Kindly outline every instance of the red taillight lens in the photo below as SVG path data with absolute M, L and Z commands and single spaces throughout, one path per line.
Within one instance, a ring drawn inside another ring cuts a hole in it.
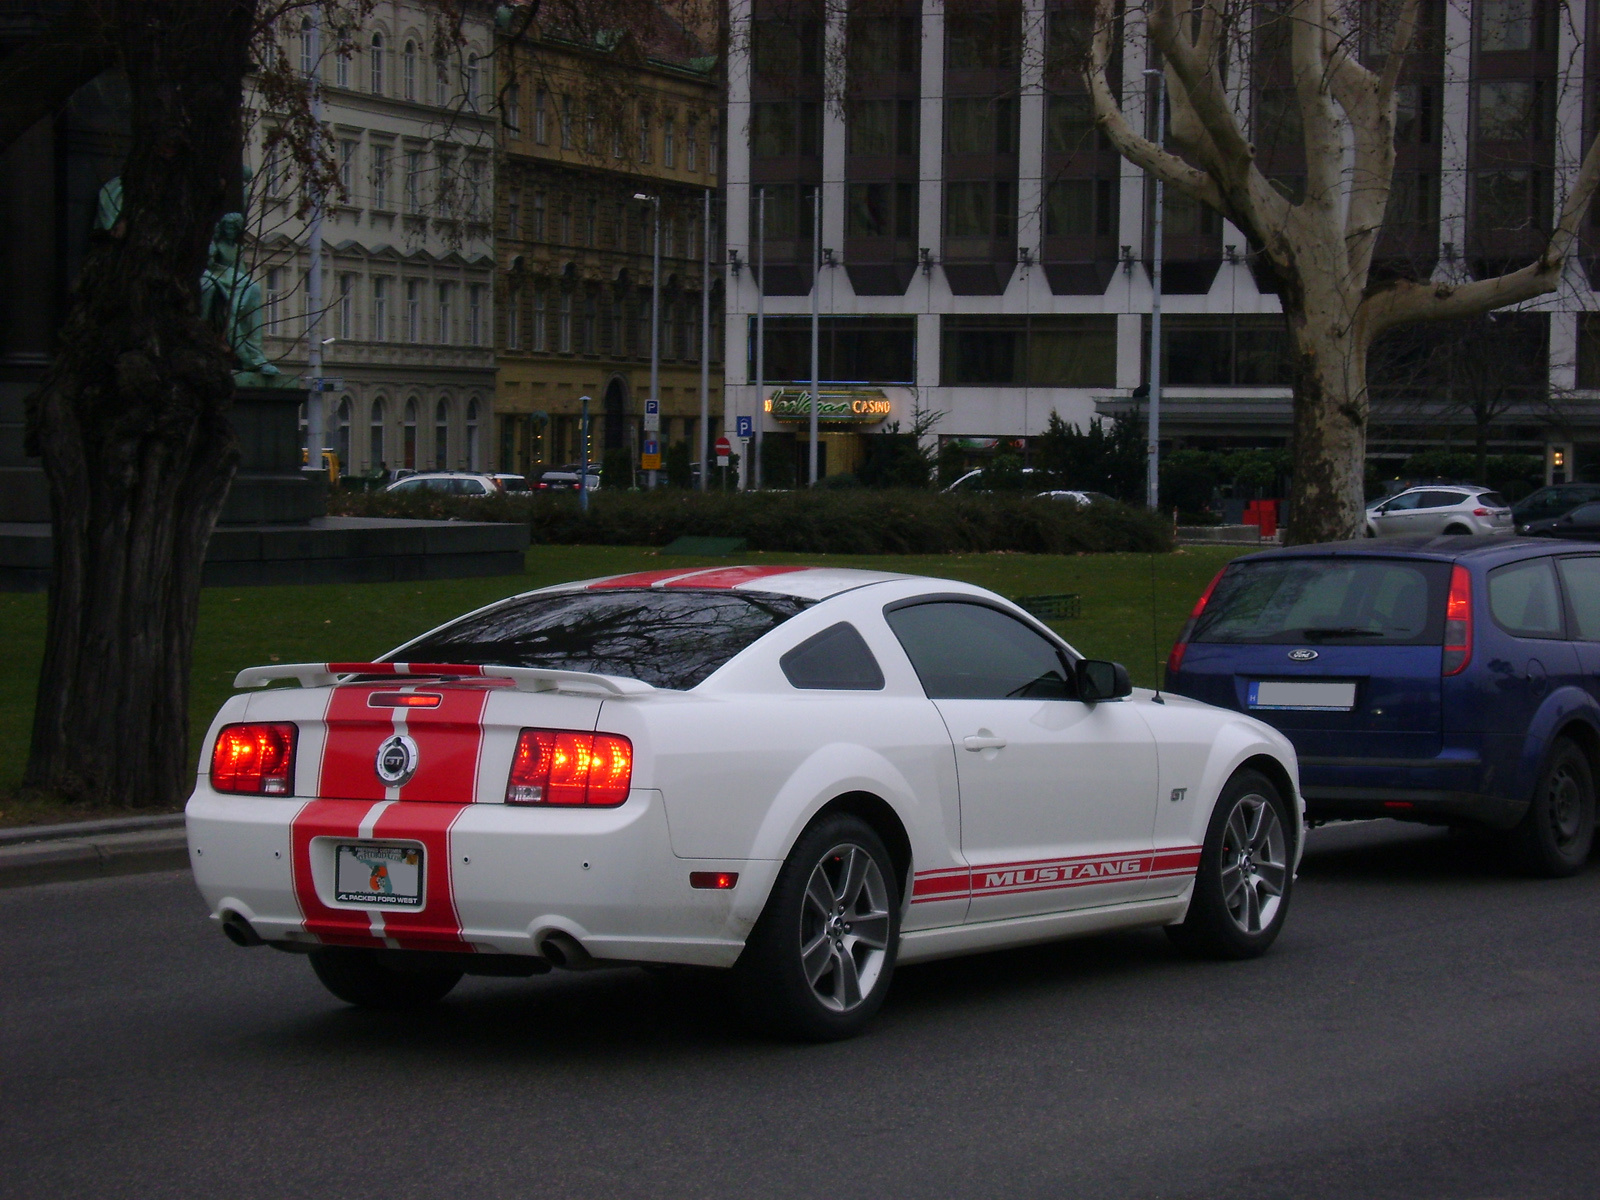
M 1167 662 L 1167 679 L 1170 687 L 1171 677 L 1181 669 L 1189 638 L 1197 620 L 1203 613 L 1214 591 L 1227 569 L 1225 566 L 1216 574 L 1200 596 L 1193 609 L 1170 653 Z
M 1480 507 L 1473 509 L 1473 515 L 1481 517 L 1486 516 L 1490 514 L 1490 510 Z
M 690 872 L 690 883 L 692 888 L 704 890 L 729 890 L 735 887 L 739 876 L 737 872 Z
M 516 746 L 505 798 L 508 805 L 617 806 L 626 800 L 630 789 L 633 754 L 631 740 L 620 735 L 523 729 Z
M 1456 564 L 1452 570 L 1451 583 L 1447 605 L 1442 662 L 1442 675 L 1449 676 L 1460 674 L 1471 661 L 1472 630 L 1471 579 L 1467 568 Z
M 442 702 L 442 695 L 435 693 L 380 693 L 369 694 L 367 706 L 377 708 L 437 708 Z
M 224 727 L 219 734 L 213 752 L 210 777 L 213 790 L 235 793 L 280 796 L 293 794 L 293 765 L 297 728 L 294 724 L 279 724 L 238 724 Z

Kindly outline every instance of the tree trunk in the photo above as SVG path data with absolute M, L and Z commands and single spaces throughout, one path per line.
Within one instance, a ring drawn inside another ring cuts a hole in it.
M 1291 486 L 1289 521 L 1283 538 L 1286 545 L 1297 545 L 1358 537 L 1363 534 L 1365 453 L 1369 408 L 1366 380 L 1366 360 L 1370 339 L 1361 320 L 1339 320 L 1333 315 L 1345 309 L 1331 297 L 1315 297 L 1310 303 L 1286 286 L 1282 299 L 1296 353 L 1296 374 L 1293 404 L 1294 473 Z
M 234 473 L 238 453 L 226 413 L 233 394 L 231 352 L 199 314 L 199 284 L 214 223 L 229 204 L 228 183 L 242 154 L 241 94 L 256 0 L 108 0 L 118 51 L 129 81 L 131 142 L 124 173 L 123 231 L 98 240 L 87 257 L 52 367 L 29 407 L 29 443 L 41 457 L 51 490 L 54 544 L 46 642 L 25 786 L 79 801 L 134 807 L 175 805 L 193 786 L 188 747 L 189 676 L 201 570 L 208 539 Z

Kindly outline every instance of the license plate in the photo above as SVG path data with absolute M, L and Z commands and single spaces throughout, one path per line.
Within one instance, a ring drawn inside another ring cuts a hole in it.
M 1251 709 L 1321 711 L 1350 711 L 1355 707 L 1356 685 L 1355 681 L 1254 681 L 1249 684 L 1248 705 Z
M 336 846 L 335 892 L 337 901 L 397 907 L 420 907 L 422 902 L 422 874 L 423 852 L 421 848 L 358 843 L 343 843 Z

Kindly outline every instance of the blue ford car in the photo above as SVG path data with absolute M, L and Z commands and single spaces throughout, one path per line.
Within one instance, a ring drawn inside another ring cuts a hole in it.
M 1172 692 L 1254 715 L 1284 732 L 1297 748 L 1308 815 L 1315 821 L 1382 816 L 1500 831 L 1528 870 L 1550 876 L 1573 874 L 1587 861 L 1595 830 L 1595 779 L 1600 776 L 1600 546 L 1537 539 L 1436 537 L 1336 543 L 1271 551 L 1239 558 L 1222 570 L 1202 596 L 1168 659 L 1167 686 Z

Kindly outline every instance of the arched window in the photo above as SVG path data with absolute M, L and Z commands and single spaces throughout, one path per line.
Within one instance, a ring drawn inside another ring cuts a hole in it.
M 435 69 L 435 103 L 440 106 L 445 106 L 449 100 L 448 70 L 445 57 L 441 55 L 435 57 L 434 63 Z
M 449 413 L 449 405 L 447 399 L 440 399 L 436 405 L 435 420 L 435 469 L 442 471 L 448 469 Z
M 385 400 L 380 397 L 372 401 L 369 434 L 369 471 L 388 470 L 385 451 Z
M 313 34 L 313 25 L 310 17 L 303 17 L 300 26 L 300 73 L 308 77 L 315 73 L 316 67 L 315 40 Z
M 469 54 L 462 71 L 462 89 L 466 105 L 469 110 L 476 111 L 478 106 L 479 86 L 479 63 L 477 54 Z
M 417 47 L 415 41 L 409 40 L 404 44 L 403 55 L 403 88 L 404 98 L 409 101 L 415 101 L 417 97 Z
M 351 432 L 352 400 L 347 394 L 341 400 L 336 413 L 334 446 L 339 462 L 339 470 L 342 475 L 351 470 Z
M 467 465 L 470 470 L 477 471 L 482 469 L 479 445 L 479 400 L 475 397 L 468 401 L 466 413 L 466 447 Z
M 369 90 L 374 94 L 382 94 L 384 90 L 384 41 L 382 33 L 373 33 L 371 40 L 369 67 Z
M 416 397 L 407 400 L 404 411 L 403 432 L 403 466 L 415 470 L 417 463 L 417 429 L 418 407 Z

